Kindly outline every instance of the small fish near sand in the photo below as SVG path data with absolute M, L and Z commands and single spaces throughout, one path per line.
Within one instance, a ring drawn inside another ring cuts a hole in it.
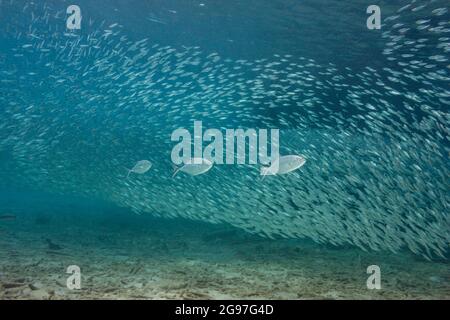
M 296 170 L 303 166 L 306 162 L 306 159 L 304 157 L 297 155 L 289 155 L 287 156 L 281 156 L 270 165 L 272 166 L 261 168 L 260 174 L 263 176 L 272 175 L 286 174 Z
M 214 163 L 207 159 L 201 158 L 193 158 L 189 160 L 183 165 L 184 166 L 178 167 L 174 166 L 174 172 L 172 178 L 176 176 L 179 171 L 183 172 L 193 176 L 199 175 L 205 173 L 211 169 Z
M 16 219 L 16 216 L 12 214 L 2 214 L 4 215 L 0 215 L 0 220 L 7 221 L 12 221 Z
M 130 173 L 141 174 L 143 174 L 147 172 L 152 167 L 152 163 L 150 161 L 146 160 L 140 160 L 134 165 L 132 169 L 125 168 L 128 170 L 127 178 L 129 177 Z
M 55 243 L 50 239 L 46 238 L 45 240 L 48 246 L 48 249 L 52 251 L 56 251 L 64 249 L 63 248 L 63 247 Z

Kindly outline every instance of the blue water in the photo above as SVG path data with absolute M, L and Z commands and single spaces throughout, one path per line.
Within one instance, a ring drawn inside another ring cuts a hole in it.
M 446 1 L 416 1 L 380 2 L 382 24 L 379 30 L 367 29 L 367 3 L 363 1 L 136 1 L 77 1 L 82 17 L 80 30 L 66 29 L 68 1 L 0 1 L 0 210 L 0 298 L 288 298 L 448 298 L 450 241 L 449 190 L 449 89 L 450 15 Z M 214 165 L 206 173 L 194 176 L 182 171 L 173 176 L 171 133 L 183 127 L 193 134 L 194 121 L 202 121 L 204 129 L 280 129 L 280 155 L 298 155 L 306 159 L 304 166 L 291 172 L 262 178 L 259 164 Z M 265 282 L 264 264 L 277 275 L 278 266 L 287 273 L 281 282 L 249 293 L 237 282 L 232 290 L 224 285 L 210 289 L 215 280 L 205 277 L 205 288 L 193 286 L 190 293 L 180 293 L 179 282 L 202 282 L 185 279 L 204 270 L 213 270 L 216 264 L 225 268 L 217 277 L 237 277 L 243 283 Z M 108 269 L 109 277 L 121 279 L 132 264 L 126 283 L 91 280 L 89 290 L 72 296 L 54 284 L 54 279 L 68 264 L 82 264 L 100 279 Z M 366 267 L 375 264 L 387 271 L 385 292 L 365 289 Z M 126 174 L 140 160 L 149 160 L 153 165 L 147 172 Z M 173 271 L 169 264 L 188 269 L 185 278 L 163 281 Z M 143 276 L 154 278 L 160 291 L 148 291 Z M 37 295 L 30 284 L 42 282 L 47 294 Z M 125 292 L 130 282 L 143 292 L 134 297 Z M 297 272 L 312 282 L 295 282 Z M 161 272 L 148 276 L 150 265 Z M 320 284 L 316 281 L 322 271 L 326 281 Z M 336 269 L 346 275 L 341 280 L 336 274 Z M 261 267 L 261 273 L 247 273 Z

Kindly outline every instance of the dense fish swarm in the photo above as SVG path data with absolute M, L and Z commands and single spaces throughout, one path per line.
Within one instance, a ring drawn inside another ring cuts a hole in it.
M 445 1 L 413 1 L 390 16 L 383 16 L 382 39 L 384 47 L 382 66 L 355 70 L 291 55 L 278 55 L 253 61 L 225 59 L 215 52 L 204 52 L 200 47 L 173 47 L 154 44 L 151 39 L 129 40 L 120 24 L 89 21 L 81 32 L 67 32 L 65 25 L 66 13 L 44 3 L 19 6 L 13 1 L 0 1 L 3 14 L 0 24 L 0 151 L 2 184 L 33 187 L 64 194 L 72 193 L 105 199 L 134 210 L 164 217 L 183 217 L 219 223 L 226 222 L 267 237 L 307 237 L 317 242 L 338 245 L 352 244 L 366 250 L 389 250 L 396 252 L 406 248 L 427 258 L 448 258 L 450 239 L 449 196 L 450 15 Z M 212 128 L 281 128 L 281 155 L 300 154 L 308 160 L 301 169 L 288 174 L 271 176 L 261 179 L 259 166 L 239 165 L 216 166 L 206 174 L 196 176 L 180 175 L 172 180 L 170 133 L 179 127 L 191 128 L 195 119 Z M 147 158 L 154 166 L 146 174 L 123 180 L 125 165 Z

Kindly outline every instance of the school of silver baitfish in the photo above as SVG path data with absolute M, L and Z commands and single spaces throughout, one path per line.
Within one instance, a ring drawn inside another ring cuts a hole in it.
M 1 36 L 5 39 L 0 52 L 0 126 L 1 180 L 52 192 L 100 198 L 131 208 L 136 212 L 171 218 L 181 217 L 217 223 L 224 222 L 267 237 L 309 238 L 319 243 L 357 246 L 364 250 L 409 250 L 428 259 L 448 257 L 450 238 L 449 195 L 450 15 L 444 1 L 414 1 L 383 19 L 384 64 L 378 69 L 370 67 L 358 71 L 291 55 L 278 55 L 253 61 L 225 59 L 215 52 L 205 52 L 199 47 L 170 47 L 152 43 L 151 39 L 129 40 L 119 23 L 84 21 L 85 29 L 80 32 L 67 32 L 65 10 L 43 3 L 29 3 L 19 8 L 14 1 L 0 1 L 4 13 L 0 25 Z M 308 161 L 302 168 L 286 175 L 261 178 L 258 166 L 242 165 L 215 166 L 205 174 L 194 176 L 178 174 L 172 179 L 170 152 L 174 143 L 170 141 L 170 133 L 179 127 L 191 128 L 194 120 L 200 120 L 210 128 L 281 128 L 281 154 L 302 154 Z M 132 168 L 142 158 L 150 162 Z

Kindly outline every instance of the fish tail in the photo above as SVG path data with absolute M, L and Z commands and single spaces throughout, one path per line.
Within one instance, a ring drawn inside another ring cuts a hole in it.
M 172 177 L 173 179 L 179 171 L 181 167 L 177 167 L 176 165 L 172 163 L 173 174 Z
M 126 171 L 127 169 L 127 175 L 125 179 L 128 179 L 130 174 L 132 170 L 127 168 L 128 167 L 124 167 L 125 169 Z

